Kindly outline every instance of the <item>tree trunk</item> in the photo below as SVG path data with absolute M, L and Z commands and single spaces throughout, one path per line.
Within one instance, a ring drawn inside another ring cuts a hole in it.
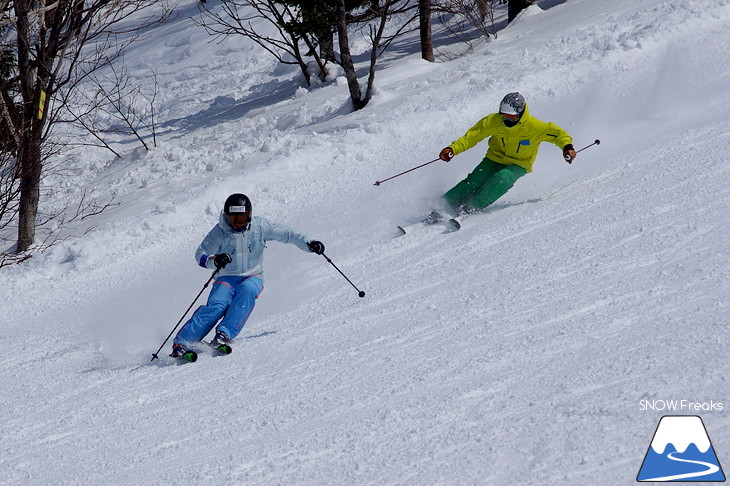
M 485 20 L 488 16 L 490 12 L 490 7 L 487 3 L 486 0 L 476 0 L 476 4 L 479 12 L 481 21 L 484 22 Z
M 21 129 L 19 134 L 18 163 L 20 178 L 20 195 L 18 219 L 18 236 L 16 252 L 20 253 L 29 249 L 35 240 L 36 219 L 40 194 L 40 180 L 42 168 L 41 153 L 41 120 L 36 120 L 40 95 L 40 87 L 37 81 L 39 72 L 43 67 L 43 46 L 37 46 L 39 60 L 34 68 L 31 62 L 31 46 L 27 40 L 32 38 L 30 34 L 29 3 L 17 2 L 16 7 L 17 19 L 17 54 L 19 78 L 19 90 L 23 103 Z
M 431 20 L 431 0 L 419 0 L 419 25 L 421 49 L 422 58 L 430 62 L 434 62 L 433 45 L 432 41 Z
M 351 99 L 354 109 L 358 110 L 364 107 L 361 90 L 357 77 L 349 47 L 349 40 L 347 32 L 347 13 L 345 5 L 345 0 L 336 0 L 337 4 L 336 11 L 336 23 L 340 52 L 341 62 L 348 84 Z
M 371 26 L 370 37 L 372 42 L 371 51 L 371 55 L 367 88 L 365 98 L 362 103 L 362 107 L 368 104 L 371 99 L 374 92 L 374 82 L 379 49 L 380 49 L 382 37 L 388 20 L 388 14 L 393 0 L 386 0 L 384 4 L 381 6 L 380 15 L 380 24 L 374 34 Z
M 520 12 L 534 3 L 534 0 L 508 0 L 508 22 L 513 21 Z
M 21 135 L 21 144 L 18 156 L 18 161 L 21 173 L 18 229 L 17 254 L 29 249 L 35 240 L 36 222 L 40 193 L 40 187 L 42 167 L 41 152 L 40 148 L 41 144 L 40 136 L 30 130 Z
M 317 34 L 316 37 L 319 47 L 320 57 L 324 60 L 328 62 L 336 62 L 334 51 L 334 47 L 333 36 L 332 32 L 326 31 Z

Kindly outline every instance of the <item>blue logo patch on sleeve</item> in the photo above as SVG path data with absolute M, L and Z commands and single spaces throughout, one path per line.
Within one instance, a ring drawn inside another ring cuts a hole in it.
M 520 145 L 526 145 L 524 146 L 531 145 L 530 140 L 522 140 L 521 142 L 520 140 Z

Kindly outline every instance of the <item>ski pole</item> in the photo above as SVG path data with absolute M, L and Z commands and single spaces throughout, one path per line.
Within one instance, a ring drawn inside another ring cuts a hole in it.
M 441 160 L 440 158 L 437 158 L 433 160 L 413 168 L 387 178 L 381 181 L 376 181 L 373 185 L 378 186 L 382 183 L 392 179 L 403 175 L 407 173 L 415 170 L 435 162 Z
M 365 292 L 358 289 L 350 280 L 332 261 L 332 260 L 323 253 L 322 254 L 322 255 L 327 261 L 329 263 L 351 284 L 349 285 L 352 285 L 358 292 L 359 297 L 362 298 L 365 296 Z
M 176 330 L 187 314 L 201 295 L 218 273 L 220 269 L 216 269 L 204 285 L 203 287 L 180 319 L 157 351 L 157 352 L 152 354 L 151 362 L 158 358 L 158 354 L 162 349 L 173 334 Z
M 577 154 L 593 146 L 594 145 L 598 145 L 600 144 L 600 140 L 598 139 L 596 139 L 593 143 L 584 147 L 579 150 L 576 151 L 576 155 Z M 566 155 L 566 160 L 570 160 L 567 157 Z

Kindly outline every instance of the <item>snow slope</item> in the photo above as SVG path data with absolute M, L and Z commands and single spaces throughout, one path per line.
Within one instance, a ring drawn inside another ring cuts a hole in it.
M 346 85 L 340 80 L 305 90 L 295 71 L 280 66 L 240 38 L 213 44 L 188 18 L 196 12 L 195 2 L 179 0 L 180 15 L 139 44 L 129 68 L 142 81 L 154 67 L 160 84 L 160 143 L 147 154 L 129 144 L 122 159 L 88 148 L 65 161 L 74 177 L 47 181 L 58 190 L 49 207 L 78 196 L 83 186 L 99 197 L 114 193 L 119 204 L 104 212 L 85 236 L 64 241 L 20 266 L 0 269 L 3 352 L 0 361 L 0 474 L 4 484 L 137 485 L 169 484 L 324 485 L 613 485 L 633 483 L 663 411 L 640 411 L 639 400 L 684 399 L 727 403 L 730 228 L 728 224 L 730 127 L 725 114 L 730 106 L 730 2 L 723 0 L 674 1 L 570 0 L 547 10 L 534 7 L 472 54 L 447 62 L 426 64 L 405 40 L 383 60 L 374 100 L 361 112 L 349 113 Z M 323 258 L 275 243 L 266 253 L 266 288 L 232 355 L 179 366 L 166 356 L 150 364 L 150 358 L 210 275 L 193 262 L 194 249 L 213 224 L 227 194 L 241 191 L 251 196 L 257 214 L 292 226 L 326 243 L 328 256 L 368 295 L 362 299 Z M 443 236 L 434 228 L 396 239 L 395 226 L 425 213 L 482 158 L 485 143 L 445 164 L 437 163 L 377 187 L 372 183 L 432 159 L 514 89 L 525 94 L 534 116 L 566 127 L 578 148 L 600 139 L 569 167 L 556 147 L 544 144 L 534 170 L 488 212 L 467 220 L 461 231 Z M 701 413 L 721 463 L 730 451 L 730 428 L 726 410 Z

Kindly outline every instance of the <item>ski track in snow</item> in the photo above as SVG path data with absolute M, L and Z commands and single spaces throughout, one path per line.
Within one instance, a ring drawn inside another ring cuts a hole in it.
M 106 210 L 88 235 L 63 242 L 21 266 L 0 269 L 4 351 L 0 361 L 0 475 L 4 484 L 119 484 L 375 485 L 632 484 L 659 414 L 639 411 L 640 398 L 680 398 L 727 401 L 728 227 L 730 129 L 725 115 L 729 106 L 728 0 L 690 2 L 570 0 L 545 12 L 533 7 L 495 39 L 457 60 L 429 65 L 413 55 L 392 54 L 376 77 L 377 93 L 365 111 L 347 113 L 347 87 L 336 82 L 308 90 L 299 87 L 293 70 L 278 65 L 238 39 L 214 44 L 186 18 L 195 13 L 193 1 L 179 1 L 183 14 L 142 43 L 133 71 L 142 80 L 157 65 L 160 84 L 162 130 L 158 147 L 146 154 L 131 150 L 120 161 L 90 147 L 67 162 L 79 166 L 75 180 L 49 179 L 60 195 L 46 204 L 57 207 L 87 186 L 97 196 L 114 193 L 122 204 Z M 326 243 L 328 256 L 368 295 L 362 300 L 324 259 L 274 242 L 266 252 L 266 288 L 232 355 L 223 358 L 202 352 L 198 363 L 181 365 L 168 358 L 169 344 L 154 363 L 149 359 L 210 274 L 194 265 L 192 253 L 215 221 L 226 194 L 240 191 L 251 195 L 257 214 L 288 224 Z M 442 192 L 466 175 L 484 154 L 485 143 L 445 164 L 436 164 L 373 188 L 373 182 L 433 158 L 439 150 L 496 107 L 504 92 L 523 91 L 536 117 L 557 122 L 574 136 L 576 148 L 601 139 L 568 167 L 555 147 L 544 144 L 534 170 L 487 213 L 467 219 L 459 232 L 423 231 L 393 239 L 395 226 L 430 210 Z M 730 448 L 730 438 L 724 413 L 704 415 L 719 455 Z

